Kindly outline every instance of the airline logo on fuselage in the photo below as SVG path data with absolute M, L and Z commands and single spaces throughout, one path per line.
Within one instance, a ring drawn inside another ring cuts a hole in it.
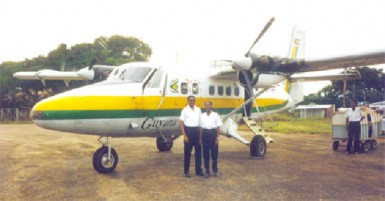
M 174 127 L 177 123 L 177 119 L 155 119 L 152 117 L 147 117 L 143 122 L 141 126 L 141 129 L 155 129 L 169 127 Z

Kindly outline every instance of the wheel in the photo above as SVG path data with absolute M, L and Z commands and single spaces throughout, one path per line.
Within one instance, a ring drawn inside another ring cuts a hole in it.
M 257 156 L 261 157 L 265 157 L 264 156 L 266 152 L 266 142 L 263 136 L 259 135 L 255 135 L 257 136 L 254 136 L 250 144 L 250 155 L 253 157 L 257 157 Z
M 361 143 L 361 150 L 363 153 L 367 153 L 369 150 L 369 146 L 370 148 L 369 142 L 365 141 L 366 142 Z
M 339 145 L 339 141 L 334 141 L 332 147 L 334 151 L 338 151 Z
M 173 139 L 170 137 L 166 137 L 167 141 L 164 141 L 163 137 L 157 137 L 156 142 L 157 147 L 159 151 L 163 152 L 164 151 L 170 151 L 172 149 L 173 145 Z
M 370 144 L 371 149 L 373 150 L 377 149 L 377 141 L 376 140 L 372 140 Z
M 103 146 L 97 150 L 94 154 L 93 159 L 93 166 L 96 171 L 100 173 L 109 173 L 113 172 L 116 167 L 118 163 L 118 156 L 115 150 L 116 149 L 111 148 L 111 159 L 108 159 L 108 148 L 107 146 Z

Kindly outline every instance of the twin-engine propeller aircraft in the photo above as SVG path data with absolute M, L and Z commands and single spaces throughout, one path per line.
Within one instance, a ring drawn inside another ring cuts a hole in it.
M 93 167 L 100 173 L 110 173 L 116 168 L 118 161 L 117 152 L 113 149 L 108 141 L 109 137 L 156 137 L 157 148 L 161 151 L 170 151 L 173 145 L 173 140 L 181 135 L 178 124 L 181 109 L 187 105 L 187 96 L 192 95 L 196 96 L 196 104 L 202 108 L 206 100 L 212 101 L 215 111 L 219 113 L 224 123 L 221 129 L 221 134 L 233 138 L 250 147 L 250 156 L 264 156 L 266 152 L 266 142 L 272 141 L 260 128 L 256 128 L 253 122 L 243 116 L 257 118 L 265 114 L 278 112 L 292 107 L 297 103 L 302 101 L 303 95 L 301 88 L 301 81 L 325 79 L 356 79 L 360 76 L 355 72 L 338 75 L 306 76 L 296 73 L 352 67 L 385 63 L 385 51 L 315 60 L 298 59 L 303 54 L 305 35 L 304 31 L 294 27 L 288 59 L 250 53 L 251 49 L 273 22 L 273 17 L 258 37 L 243 59 L 237 60 L 224 60 L 215 62 L 212 68 L 208 68 L 204 70 L 196 70 L 196 67 L 188 68 L 165 66 L 144 62 L 129 63 L 114 68 L 107 79 L 101 82 L 72 90 L 56 95 L 41 101 L 35 105 L 32 111 L 32 118 L 34 123 L 42 128 L 74 133 L 101 136 L 98 141 L 103 145 L 93 155 Z M 50 76 L 48 72 L 37 74 L 24 74 L 26 79 L 60 79 L 68 81 L 74 79 L 89 79 L 93 76 L 81 76 L 99 67 L 95 65 L 83 69 L 81 73 L 72 72 L 70 76 L 66 76 L 65 72 L 56 72 Z M 256 135 L 250 142 L 238 135 L 236 123 L 243 119 Z M 23 73 L 16 73 L 14 77 L 23 78 Z

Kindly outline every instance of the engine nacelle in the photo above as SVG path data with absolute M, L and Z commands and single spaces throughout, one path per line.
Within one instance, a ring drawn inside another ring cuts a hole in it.
M 246 70 L 250 70 L 251 67 L 253 62 L 252 63 L 252 59 L 249 57 L 245 57 L 237 60 L 233 60 L 232 63 L 232 68 L 233 68 L 238 71 Z

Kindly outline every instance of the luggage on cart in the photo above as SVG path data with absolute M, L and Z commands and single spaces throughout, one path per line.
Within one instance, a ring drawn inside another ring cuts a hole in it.
M 360 150 L 365 153 L 369 151 L 369 150 L 373 150 L 377 148 L 377 143 L 376 139 L 382 132 L 382 116 L 375 111 L 368 108 L 360 108 L 363 113 L 365 117 L 361 122 L 361 130 L 360 139 L 361 143 Z M 332 120 L 332 138 L 333 140 L 332 147 L 334 151 L 337 151 L 342 141 L 343 142 L 347 142 L 348 138 L 348 133 L 346 129 L 346 121 L 345 114 L 347 110 L 346 108 L 342 108 L 334 114 Z

